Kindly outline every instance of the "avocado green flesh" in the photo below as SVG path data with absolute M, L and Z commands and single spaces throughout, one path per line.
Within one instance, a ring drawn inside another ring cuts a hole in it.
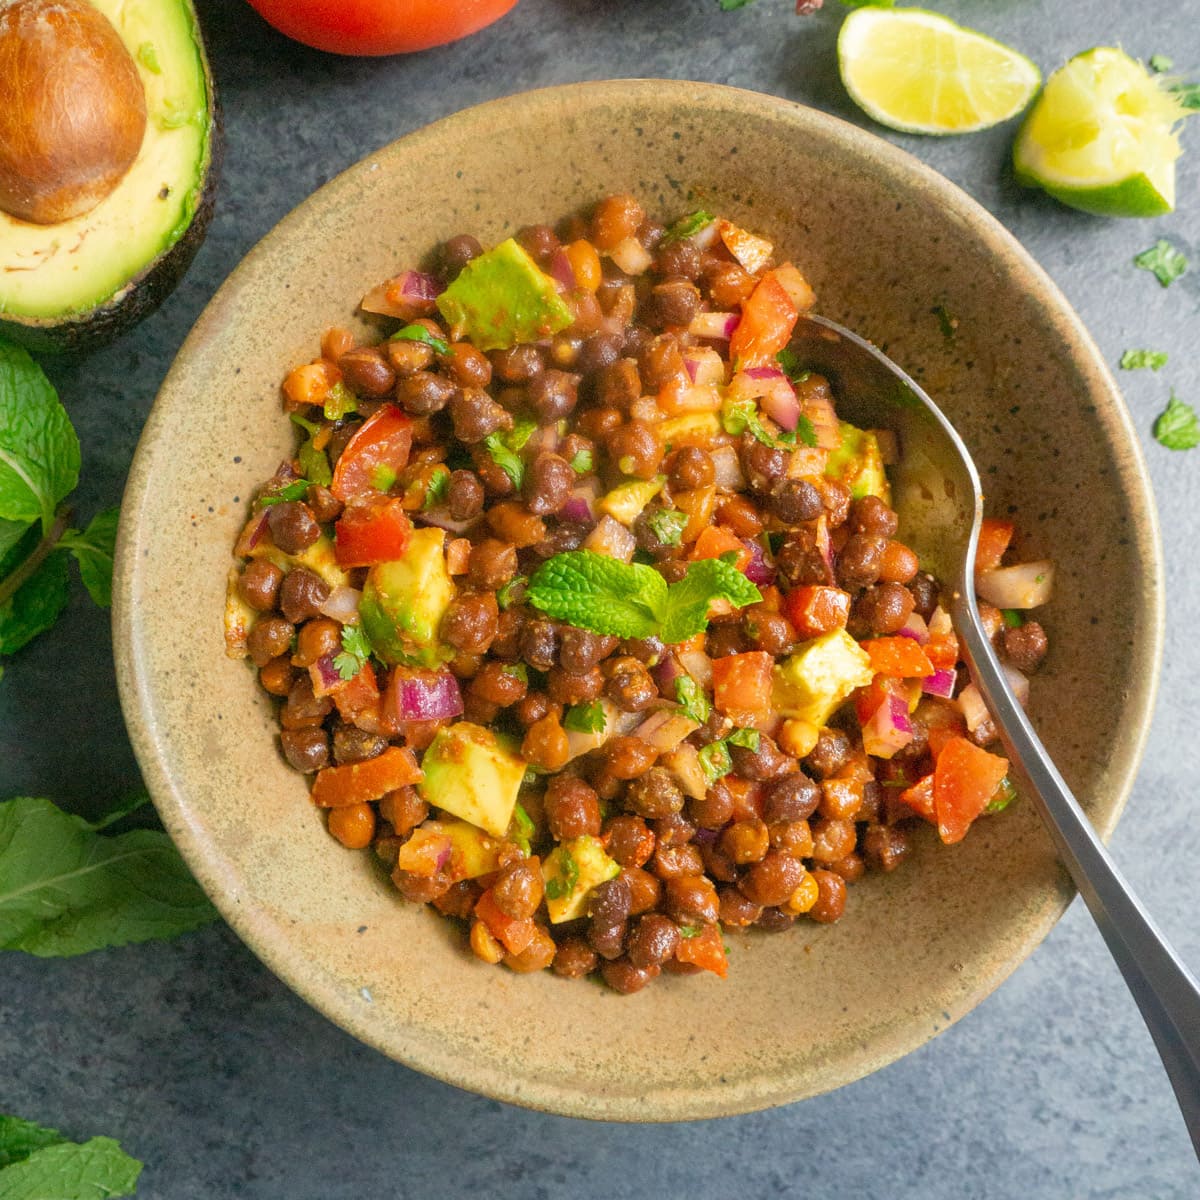
M 825 473 L 827 478 L 838 481 L 850 489 L 852 499 L 861 499 L 868 495 L 874 495 L 890 503 L 890 490 L 877 439 L 873 432 L 862 430 L 846 422 L 838 422 L 842 440 L 839 448 L 831 452 L 827 461 Z
M 526 769 L 526 763 L 517 752 L 513 742 L 481 726 L 462 721 L 440 729 L 422 758 L 423 780 L 417 785 L 422 797 L 427 803 L 474 825 L 497 837 L 504 837 L 509 827 Z
M 20 326 L 37 327 L 83 319 L 103 306 L 119 304 L 141 316 L 153 303 L 122 304 L 155 263 L 182 241 L 198 216 L 206 211 L 214 135 L 213 96 L 193 10 L 188 0 L 161 0 L 157 3 L 130 4 L 125 0 L 91 0 L 113 24 L 134 59 L 146 93 L 148 121 L 144 140 L 134 165 L 108 196 L 86 214 L 52 225 L 38 226 L 0 214 L 0 323 L 22 340 Z M 154 303 L 162 299 L 184 270 L 177 258 L 155 289 Z M 188 247 L 187 262 L 196 247 Z

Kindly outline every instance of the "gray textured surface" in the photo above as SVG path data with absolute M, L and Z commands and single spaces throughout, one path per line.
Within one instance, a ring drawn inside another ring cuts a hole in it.
M 1151 1044 L 1087 914 L 1077 903 L 1030 962 L 974 1013 L 915 1054 L 841 1092 L 769 1113 L 698 1125 L 640 1128 L 585 1124 L 507 1108 L 423 1078 L 360 1046 L 294 998 L 221 926 L 168 945 L 128 948 L 61 963 L 8 954 L 0 965 L 0 1107 L 78 1135 L 113 1134 L 147 1163 L 141 1195 L 186 1200 L 416 1196 L 589 1197 L 847 1194 L 868 1197 L 1183 1198 L 1200 1192 L 1200 1174 Z M 117 498 L 145 414 L 173 354 L 216 285 L 266 229 L 317 186 L 370 150 L 432 119 L 481 100 L 542 84 L 619 75 L 676 76 L 730 83 L 796 99 L 867 125 L 840 90 L 833 51 L 840 5 L 808 20 L 794 17 L 790 0 L 766 0 L 725 15 L 712 0 L 524 0 L 502 24 L 462 44 L 407 59 L 345 62 L 295 48 L 269 32 L 239 0 L 200 0 L 229 134 L 225 184 L 211 233 L 187 279 L 164 308 L 128 337 L 91 357 L 48 364 L 85 442 L 79 510 L 87 514 Z M 1173 455 L 1154 444 L 1148 430 L 1170 389 L 1200 401 L 1195 345 L 1200 268 L 1166 292 L 1129 260 L 1161 234 L 1200 256 L 1196 131 L 1185 131 L 1178 214 L 1154 222 L 1102 222 L 1015 188 L 1006 162 L 1009 128 L 957 140 L 893 139 L 959 183 L 1011 228 L 1065 290 L 1111 363 L 1130 345 L 1170 351 L 1167 369 L 1121 376 L 1150 463 L 1162 520 L 1168 575 L 1167 650 L 1161 695 L 1139 784 L 1112 844 L 1119 862 L 1191 964 L 1200 964 L 1195 875 L 1200 836 L 1193 798 L 1200 609 L 1194 553 L 1200 455 Z M 47 794 L 80 811 L 96 812 L 137 785 L 136 767 L 120 726 L 105 616 L 78 600 L 56 630 L 8 663 L 0 691 L 0 794 Z M 1200 67 L 1200 28 L 1177 1 L 945 0 L 940 9 L 1019 45 L 1047 68 L 1097 41 L 1172 55 L 1181 68 Z

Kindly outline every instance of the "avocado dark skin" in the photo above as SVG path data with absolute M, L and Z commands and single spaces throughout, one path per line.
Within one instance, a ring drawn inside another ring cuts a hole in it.
M 223 123 L 220 107 L 198 21 L 197 36 L 207 92 L 210 118 L 207 161 L 200 166 L 203 179 L 196 207 L 188 227 L 172 245 L 148 262 L 140 272 L 130 278 L 113 297 L 88 311 L 63 316 L 43 317 L 0 315 L 0 334 L 36 353 L 73 353 L 89 351 L 108 343 L 149 315 L 168 297 L 185 274 L 204 239 L 214 211 L 224 153 Z

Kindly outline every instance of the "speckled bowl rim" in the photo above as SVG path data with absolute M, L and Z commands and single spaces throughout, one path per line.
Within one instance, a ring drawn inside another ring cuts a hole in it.
M 1007 229 L 953 183 L 906 152 L 844 120 L 789 101 L 738 88 L 680 80 L 620 79 L 559 85 L 489 101 L 438 120 L 373 153 L 331 180 L 285 217 L 246 256 L 213 296 L 177 355 L 148 418 L 127 480 L 115 562 L 113 628 L 120 700 L 135 753 L 164 826 L 230 926 L 264 964 L 300 996 L 350 1034 L 412 1068 L 484 1096 L 563 1115 L 640 1122 L 688 1120 L 745 1113 L 807 1098 L 847 1084 L 902 1057 L 935 1036 L 925 1021 L 897 1021 L 888 1037 L 807 1072 L 778 1072 L 773 1080 L 731 1083 L 710 1079 L 691 1087 L 609 1102 L 579 1085 L 568 1086 L 442 1055 L 397 1045 L 382 1035 L 322 972 L 312 970 L 301 941 L 281 945 L 276 924 L 241 891 L 229 870 L 208 862 L 209 842 L 189 811 L 157 720 L 153 685 L 143 669 L 136 627 L 138 552 L 145 533 L 138 526 L 141 499 L 155 484 L 148 471 L 149 449 L 158 439 L 162 401 L 185 374 L 190 351 L 216 335 L 252 264 L 269 249 L 289 239 L 310 206 L 351 198 L 362 173 L 377 169 L 402 142 L 408 151 L 479 123 L 516 121 L 524 110 L 546 104 L 561 106 L 576 96 L 594 105 L 673 95 L 695 106 L 706 93 L 725 106 L 790 125 L 798 138 L 812 131 L 840 143 L 874 170 L 922 192 L 949 216 L 969 226 L 985 251 L 1006 262 L 1016 279 L 1035 295 L 1053 319 L 1090 396 L 1107 409 L 1132 453 L 1117 468 L 1122 490 L 1144 518 L 1133 531 L 1142 560 L 1154 568 L 1145 582 L 1143 669 L 1133 680 L 1123 711 L 1140 721 L 1123 758 L 1110 763 L 1111 794 L 1097 801 L 1094 818 L 1098 833 L 1107 841 L 1124 809 L 1145 747 L 1161 670 L 1165 615 L 1161 539 L 1152 488 L 1137 434 L 1114 380 L 1092 338 L 1057 286 Z M 1007 949 L 944 1016 L 946 1029 L 994 991 L 1039 945 L 1071 903 L 1072 889 L 1052 890 Z

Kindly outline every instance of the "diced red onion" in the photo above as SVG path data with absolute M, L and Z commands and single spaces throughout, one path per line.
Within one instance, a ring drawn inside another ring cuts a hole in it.
M 430 274 L 414 271 L 406 271 L 399 276 L 370 290 L 364 297 L 360 306 L 365 311 L 405 319 L 432 312 L 435 301 L 443 289 L 438 280 Z
M 751 274 L 755 274 L 765 266 L 771 257 L 774 248 L 772 243 L 745 230 L 727 221 L 717 222 L 719 236 L 730 253 L 744 269 Z
M 659 664 L 653 668 L 652 674 L 661 694 L 669 699 L 675 699 L 675 681 L 686 674 L 678 658 L 674 652 L 668 652 Z
M 575 274 L 569 258 L 564 249 L 561 247 L 554 252 L 552 257 L 550 274 L 562 290 L 573 290 L 577 285 Z
M 743 539 L 743 544 L 750 550 L 750 559 L 745 569 L 744 574 L 749 581 L 757 585 L 768 585 L 774 582 L 776 575 L 776 569 L 774 563 L 769 560 L 765 549 L 761 541 L 757 539 Z
M 627 237 L 610 250 L 609 254 L 613 262 L 627 275 L 635 276 L 643 274 L 651 265 L 653 260 L 651 255 L 636 237 Z
M 482 520 L 482 514 L 463 520 L 457 520 L 451 517 L 448 507 L 439 506 L 428 510 L 415 511 L 410 514 L 414 522 L 439 528 L 451 533 L 462 534 L 470 530 Z
M 598 702 L 604 715 L 604 726 L 598 733 L 574 730 L 567 730 L 568 754 L 568 761 L 597 749 L 611 738 L 627 734 L 641 722 L 643 714 L 623 712 L 605 698 L 601 698 Z
M 701 845 L 711 845 L 716 842 L 719 836 L 719 831 L 714 829 L 704 828 L 698 828 L 692 840 Z
M 595 505 L 598 493 L 598 482 L 594 479 L 573 489 L 557 515 L 561 520 L 582 525 L 593 525 L 596 520 Z
M 720 488 L 733 491 L 740 491 L 745 488 L 746 482 L 737 452 L 734 447 L 726 445 L 717 447 L 710 452 L 714 467 L 714 482 Z
M 906 703 L 901 696 L 891 695 L 882 703 L 862 729 L 863 746 L 868 754 L 882 758 L 890 758 L 912 740 L 913 732 Z
M 828 526 L 827 516 L 823 513 L 817 518 L 814 535 L 815 546 L 824 563 L 826 576 L 825 583 L 832 586 L 835 581 L 832 546 Z
M 948 668 L 937 670 L 931 675 L 922 679 L 922 691 L 927 694 L 946 699 L 952 699 L 954 692 L 957 675 L 955 670 Z
M 929 640 L 929 627 L 919 613 L 913 612 L 905 623 L 896 633 L 900 636 L 909 637 L 921 645 L 926 645 Z
M 701 250 L 706 250 L 712 247 L 719 235 L 718 221 L 710 221 L 688 239 L 694 245 Z
M 701 312 L 691 319 L 688 330 L 694 336 L 718 340 L 729 340 L 740 321 L 740 314 L 725 312 Z
M 334 664 L 334 658 L 332 654 L 326 653 L 309 666 L 314 695 L 319 698 L 328 695 L 340 687 L 345 683 Z
M 240 557 L 248 556 L 262 538 L 268 527 L 268 510 L 264 509 L 250 518 L 239 537 L 235 547 L 235 554 Z
M 698 722 L 677 712 L 669 710 L 661 710 L 652 714 L 633 730 L 632 735 L 656 749 L 661 755 L 674 750 L 693 732 L 700 727 Z
M 344 625 L 356 623 L 358 617 L 358 607 L 362 594 L 359 590 L 346 586 L 340 586 L 333 589 L 328 597 L 318 608 L 321 614 Z
M 702 650 L 691 648 L 677 652 L 680 663 L 688 675 L 692 677 L 701 688 L 706 690 L 711 687 L 713 675 L 712 659 Z
M 976 577 L 976 590 L 983 599 L 1001 609 L 1030 609 L 1044 604 L 1051 596 L 1054 570 L 1052 562 L 1043 560 L 996 568 L 978 573 Z
M 443 870 L 449 862 L 453 851 L 453 842 L 446 838 L 446 844 L 439 852 L 436 862 L 437 868 L 437 872 Z
M 394 691 L 395 711 L 401 721 L 447 720 L 463 713 L 464 709 L 462 694 L 458 681 L 450 671 L 445 669 L 436 671 L 414 670 L 398 667 L 393 672 L 389 687 Z
M 690 346 L 683 349 L 684 365 L 693 384 L 700 385 L 713 383 L 722 384 L 725 378 L 725 365 L 720 355 L 710 347 Z
M 633 533 L 606 513 L 584 541 L 583 547 L 596 553 L 608 556 L 626 563 L 631 562 L 636 549 L 636 539 Z
M 630 418 L 634 420 L 642 420 L 653 424 L 662 419 L 662 414 L 654 396 L 645 396 L 637 399 L 629 407 Z
M 675 777 L 686 796 L 698 800 L 705 798 L 707 790 L 707 782 L 695 747 L 685 742 L 675 749 L 662 757 L 660 762 Z

